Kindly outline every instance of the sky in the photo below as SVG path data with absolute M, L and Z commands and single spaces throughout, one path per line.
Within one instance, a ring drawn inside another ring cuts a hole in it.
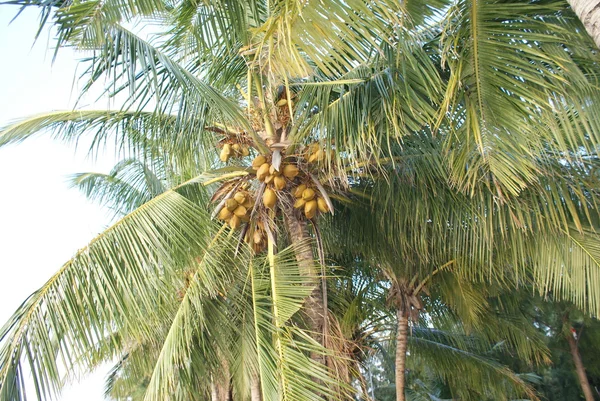
M 98 233 L 110 224 L 109 214 L 98 206 L 89 202 L 76 190 L 68 187 L 68 175 L 80 172 L 108 172 L 116 160 L 110 155 L 104 155 L 93 161 L 84 151 L 76 153 L 73 147 L 60 144 L 42 134 L 23 143 L 0 148 L 0 327 L 27 296 L 44 284 L 78 249 L 83 247 Z M 52 42 L 46 29 L 38 40 L 33 41 L 38 27 L 38 12 L 26 11 L 10 23 L 18 10 L 12 6 L 0 5 L 0 53 L 2 57 L 0 64 L 0 127 L 22 117 L 53 110 L 72 109 L 77 92 L 74 80 L 77 70 L 77 55 L 69 50 L 61 50 L 56 61 L 52 64 Z M 103 379 L 110 366 L 106 365 L 74 385 L 67 386 L 58 400 L 65 401 L 103 401 Z M 87 106 L 98 106 L 89 101 Z

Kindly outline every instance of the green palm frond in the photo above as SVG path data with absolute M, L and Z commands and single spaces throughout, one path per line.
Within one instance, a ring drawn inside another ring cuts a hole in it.
M 204 191 L 197 187 L 195 198 L 189 198 L 193 193 L 188 189 L 185 197 L 173 190 L 163 193 L 125 217 L 93 240 L 58 271 L 44 286 L 25 301 L 0 331 L 0 395 L 2 399 L 19 400 L 25 396 L 23 369 L 24 363 L 31 372 L 38 397 L 45 397 L 57 391 L 62 383 L 61 369 L 71 370 L 78 367 L 86 371 L 94 368 L 97 354 L 113 355 L 112 342 L 102 340 L 115 330 L 123 330 L 142 337 L 152 338 L 156 329 L 154 322 L 170 310 L 175 289 L 164 285 L 168 278 L 187 265 L 206 248 L 214 230 L 206 209 L 198 204 L 206 201 Z M 222 288 L 215 276 L 212 281 L 207 281 L 204 285 Z
M 312 293 L 314 278 L 301 275 L 295 255 L 303 248 L 311 245 L 308 243 L 298 243 L 264 259 L 262 272 L 253 269 L 253 273 L 259 275 L 251 278 L 255 305 L 255 320 L 258 350 L 266 348 L 267 341 L 270 339 L 273 349 L 270 353 L 276 364 L 269 363 L 269 360 L 259 361 L 260 375 L 264 399 L 301 400 L 309 400 L 336 396 L 334 389 L 334 381 L 325 367 L 309 357 L 309 353 L 327 353 L 325 349 L 296 325 L 291 324 L 290 319 L 301 310 L 306 298 Z M 277 395 L 273 394 L 274 386 L 268 383 L 278 377 Z M 268 321 L 274 326 L 269 330 Z
M 526 248 L 530 255 L 533 266 L 533 281 L 540 294 L 549 294 L 553 299 L 570 301 L 591 315 L 596 316 L 600 314 L 600 303 L 597 284 L 600 280 L 600 238 L 595 230 L 585 229 L 584 233 L 579 233 L 574 230 L 555 236 L 539 235 L 533 238 Z
M 396 47 L 385 47 L 386 53 L 378 61 L 365 66 L 359 66 L 342 77 L 339 84 L 316 76 L 313 85 L 304 85 L 299 95 L 299 102 L 308 106 L 299 110 L 303 113 L 296 118 L 303 122 L 292 131 L 291 138 L 299 142 L 307 139 L 320 140 L 326 148 L 335 148 L 337 157 L 344 156 L 347 160 L 333 160 L 339 165 L 349 164 L 351 166 L 367 162 L 376 166 L 381 164 L 380 160 L 390 156 L 394 148 L 407 136 L 414 134 L 435 123 L 437 111 L 436 102 L 441 100 L 444 85 L 433 61 L 417 40 L 402 37 Z
M 443 30 L 444 61 L 451 70 L 446 97 L 447 107 L 442 110 L 449 117 L 453 135 L 448 137 L 447 150 L 451 168 L 451 178 L 457 187 L 470 192 L 479 180 L 491 174 L 495 180 L 492 185 L 506 197 L 516 196 L 536 180 L 539 170 L 537 159 L 542 160 L 547 148 L 562 152 L 574 151 L 580 146 L 588 149 L 598 143 L 597 110 L 585 105 L 598 102 L 597 75 L 588 73 L 587 65 L 597 62 L 597 57 L 588 52 L 583 59 L 576 55 L 588 39 L 576 33 L 575 25 L 565 16 L 566 3 L 552 1 L 539 4 L 516 1 L 508 2 L 460 0 L 450 9 Z
M 160 179 L 156 174 L 165 177 L 164 171 L 160 171 L 160 165 L 157 172 L 136 159 L 126 159 L 116 164 L 109 174 L 93 173 L 79 173 L 70 177 L 71 186 L 79 189 L 88 198 L 114 210 L 116 214 L 128 214 L 153 198 L 164 192 L 167 184 L 165 178 Z
M 418 349 L 417 355 L 413 358 L 407 358 L 408 365 L 417 367 L 421 364 L 425 364 L 434 374 L 448 383 L 454 396 L 461 399 L 474 399 L 488 398 L 496 400 L 509 400 L 517 398 L 537 399 L 535 393 L 530 384 L 506 367 L 487 356 L 481 355 L 468 349 L 460 349 L 449 344 L 437 334 L 426 331 L 424 333 L 416 332 L 414 336 L 409 337 L 409 345 Z
M 70 144 L 89 143 L 89 154 L 95 154 L 108 148 L 121 156 L 143 160 L 157 160 L 153 163 L 162 163 L 161 169 L 165 169 L 171 175 L 177 174 L 183 177 L 197 175 L 211 167 L 216 157 L 215 144 L 217 140 L 214 133 L 206 130 L 202 122 L 193 117 L 189 121 L 191 125 L 182 124 L 176 116 L 157 113 L 131 110 L 127 111 L 99 110 L 80 110 L 76 111 L 58 111 L 31 116 L 16 121 L 0 129 L 0 146 L 23 141 L 29 138 L 47 133 L 56 139 Z M 196 135 L 185 135 L 192 130 Z

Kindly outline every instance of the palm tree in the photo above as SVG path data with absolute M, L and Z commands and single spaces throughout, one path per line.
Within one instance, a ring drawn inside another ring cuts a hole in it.
M 502 315 L 485 298 L 486 289 L 481 286 L 475 287 L 460 277 L 440 272 L 434 283 L 427 286 L 428 324 L 453 330 L 444 332 L 424 326 L 413 326 L 410 330 L 416 335 L 409 340 L 416 347 L 410 353 L 415 359 L 429 367 L 429 374 L 451 384 L 452 393 L 464 399 L 476 399 L 484 394 L 496 399 L 520 393 L 535 397 L 527 383 L 506 368 L 482 354 L 499 341 L 503 341 L 526 362 L 547 360 L 547 352 L 539 335 L 529 323 L 516 325 L 519 320 L 518 313 L 505 311 L 507 305 L 515 306 L 505 300 L 499 303 Z M 341 360 L 330 358 L 328 362 L 346 383 L 359 379 L 365 394 L 367 385 L 360 372 L 369 349 L 384 347 L 394 330 L 395 320 L 388 312 L 386 289 L 388 283 L 377 278 L 376 270 L 364 263 L 358 263 L 350 254 L 346 258 L 338 254 L 334 259 L 347 267 L 329 279 L 329 301 L 332 326 L 330 330 L 328 348 L 344 356 Z M 124 194 L 148 193 L 156 181 L 144 179 L 155 175 L 129 160 L 116 166 L 110 176 L 88 173 L 75 175 L 72 182 L 89 197 L 112 207 L 115 200 L 132 199 Z M 153 365 L 145 363 L 144 378 L 138 374 L 131 379 L 125 374 L 141 362 L 129 362 L 129 353 L 115 367 L 109 378 L 107 391 L 123 398 L 135 393 L 136 389 L 146 390 L 140 383 L 149 381 Z M 224 399 L 222 394 L 228 394 L 228 389 L 213 385 L 214 400 Z M 123 175 L 123 165 L 135 165 L 137 174 Z M 471 379 L 454 378 L 452 373 L 457 367 Z M 477 331 L 478 338 L 465 333 Z M 115 180 L 116 175 L 124 176 L 122 180 Z M 123 202 L 124 213 L 129 203 Z M 238 341 L 233 349 L 240 346 Z M 423 281 L 420 287 L 425 289 Z
M 75 45 L 94 54 L 88 60 L 85 90 L 106 81 L 107 95 L 130 92 L 122 110 L 53 112 L 18 122 L 2 131 L 1 144 L 19 141 L 44 128 L 54 129 L 56 137 L 71 141 L 91 131 L 95 147 L 115 138 L 122 149 L 141 157 L 163 158 L 168 176 L 179 177 L 177 185 L 131 212 L 82 250 L 41 289 L 29 298 L 0 332 L 0 394 L 4 400 L 23 396 L 21 360 L 28 359 L 40 395 L 58 388 L 61 363 L 70 368 L 76 361 L 88 369 L 132 343 L 154 345 L 156 360 L 145 398 L 162 399 L 173 393 L 183 397 L 207 376 L 214 383 L 228 370 L 238 371 L 237 392 L 258 376 L 263 399 L 309 399 L 330 393 L 323 347 L 328 345 L 327 296 L 310 246 L 310 225 L 317 235 L 321 218 L 350 188 L 392 169 L 411 169 L 402 153 L 409 138 L 436 138 L 435 153 L 427 151 L 426 143 L 407 149 L 423 155 L 424 168 L 412 172 L 424 185 L 416 203 L 425 211 L 437 179 L 459 212 L 442 208 L 436 232 L 429 232 L 428 220 L 387 219 L 362 245 L 373 243 L 383 228 L 399 241 L 409 238 L 412 249 L 439 249 L 429 263 L 414 265 L 421 280 L 447 262 L 448 251 L 464 258 L 471 251 L 476 264 L 465 258 L 462 268 L 483 279 L 486 265 L 495 277 L 512 278 L 525 267 L 520 260 L 532 260 L 534 280 L 542 291 L 552 287 L 592 311 L 598 311 L 599 289 L 582 274 L 596 274 L 596 260 L 581 249 L 584 242 L 592 243 L 596 194 L 593 188 L 597 123 L 596 57 L 577 45 L 588 40 L 577 35 L 557 2 L 534 8 L 520 1 L 503 8 L 493 1 L 458 1 L 450 7 L 401 9 L 396 2 L 332 1 L 310 4 L 299 2 L 247 2 L 175 3 L 147 0 L 125 3 L 91 1 L 78 3 L 14 1 L 18 4 L 44 7 L 43 19 L 54 18 L 60 45 Z M 238 341 L 254 344 L 255 360 L 238 368 L 225 363 L 234 358 L 223 341 L 234 336 L 207 332 L 215 305 L 235 301 L 249 307 L 220 320 L 252 319 L 247 334 Z M 162 23 L 156 41 L 144 40 L 123 26 L 137 17 L 147 17 Z M 172 299 L 177 290 L 159 285 L 191 268 L 194 272 L 180 302 Z M 391 201 L 387 217 L 410 211 L 405 204 L 416 199 L 400 192 L 404 210 Z M 237 233 L 226 235 L 222 226 L 211 223 L 211 208 Z M 453 215 L 456 235 L 446 240 L 444 226 Z M 523 235 L 511 235 L 500 253 L 496 247 L 509 229 Z M 235 283 L 246 283 L 236 299 L 229 294 Z M 395 188 L 389 187 L 383 200 L 397 197 Z M 548 263 L 548 250 L 562 255 Z M 156 327 L 165 327 L 160 341 L 156 341 Z M 574 280 L 566 280 L 564 267 L 572 270 Z M 253 253 L 242 243 L 255 242 Z M 214 147 L 221 147 L 219 164 Z

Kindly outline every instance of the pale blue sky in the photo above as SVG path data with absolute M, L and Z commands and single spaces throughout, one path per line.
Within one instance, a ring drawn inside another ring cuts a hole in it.
M 57 143 L 42 135 L 35 139 L 0 149 L 0 326 L 27 296 L 42 285 L 65 262 L 109 223 L 108 214 L 89 202 L 75 190 L 69 188 L 66 181 L 69 174 L 85 171 L 107 171 L 115 161 L 110 157 L 104 157 L 95 162 L 86 158 L 85 153 L 75 154 L 74 149 Z M 9 25 L 18 8 L 0 5 L 0 52 L 2 59 L 0 66 L 0 127 L 17 118 L 47 111 L 72 108 L 76 91 L 72 90 L 77 66 L 75 53 L 62 49 L 56 62 L 52 64 L 52 51 L 47 32 L 34 45 L 34 35 L 38 25 L 38 12 L 25 12 Z M 99 372 L 83 380 L 77 385 L 66 387 L 60 401 L 103 401 L 103 378 L 107 370 L 105 365 Z

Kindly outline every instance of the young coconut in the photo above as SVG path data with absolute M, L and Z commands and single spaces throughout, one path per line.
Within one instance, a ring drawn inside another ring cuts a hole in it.
M 234 196 L 234 199 L 240 204 L 244 204 L 246 200 L 246 198 L 245 194 L 241 192 L 237 192 Z
M 247 213 L 247 209 L 244 206 L 240 205 L 233 211 L 233 214 L 239 217 L 243 217 Z
M 229 220 L 229 224 L 231 228 L 235 230 L 236 229 L 240 227 L 241 223 L 241 218 L 236 215 L 232 215 L 231 219 Z
M 220 211 L 218 215 L 218 218 L 221 220 L 227 220 L 232 217 L 232 212 L 225 207 L 223 207 Z
M 252 167 L 255 169 L 259 169 L 262 165 L 266 163 L 267 161 L 266 157 L 262 155 L 258 155 L 253 161 L 252 163 Z
M 302 198 L 306 201 L 312 201 L 315 196 L 315 191 L 311 188 L 306 188 L 302 193 Z M 315 205 L 316 207 L 316 203 L 315 201 Z
M 264 206 L 270 209 L 273 209 L 276 203 L 277 199 L 276 192 L 269 188 L 266 188 L 263 195 L 263 202 Z
M 324 199 L 319 197 L 317 200 L 317 203 L 318 209 L 321 213 L 325 213 L 329 212 L 329 208 L 325 200 Z
M 301 198 L 304 191 L 307 188 L 305 184 L 301 184 L 295 189 L 293 194 L 295 198 Z
M 225 203 L 225 207 L 231 212 L 232 212 L 237 208 L 239 204 L 238 203 L 235 199 L 227 199 Z
M 231 150 L 231 146 L 228 144 L 224 144 L 219 156 L 221 161 L 226 162 L 227 162 L 232 152 Z
M 304 207 L 304 211 L 305 215 L 308 219 L 312 219 L 316 214 L 318 208 L 317 201 L 313 199 L 314 200 L 307 201 Z
M 260 167 L 257 172 L 257 177 L 259 181 L 264 181 L 269 175 L 269 171 L 270 165 L 267 163 L 263 163 Z
M 306 203 L 306 201 L 305 200 L 301 198 L 297 198 L 293 206 L 294 208 L 298 209 L 303 208 Z
M 281 190 L 285 188 L 286 184 L 285 178 L 282 176 L 275 176 L 273 180 L 273 183 L 275 187 L 277 190 Z
M 299 172 L 298 168 L 294 165 L 292 164 L 288 164 L 284 166 L 283 171 L 283 175 L 287 178 L 291 180 L 295 178 L 299 173 Z

